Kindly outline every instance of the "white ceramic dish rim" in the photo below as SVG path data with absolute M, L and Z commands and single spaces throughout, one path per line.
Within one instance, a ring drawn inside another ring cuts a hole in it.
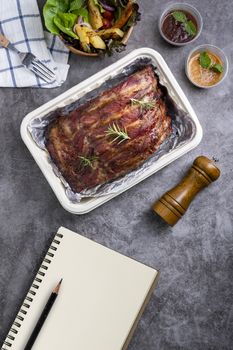
M 193 49 L 191 51 L 188 55 L 186 59 L 185 68 L 186 75 L 191 83 L 197 87 L 199 88 L 206 89 L 210 89 L 217 86 L 223 82 L 227 76 L 228 74 L 229 66 L 229 62 L 227 57 L 223 50 L 216 46 L 211 44 L 202 44 L 198 46 L 197 46 Z M 218 52 L 219 55 L 219 52 L 222 57 L 219 58 L 223 58 L 224 70 L 223 76 L 222 77 L 218 82 L 213 85 L 209 86 L 205 86 L 195 83 L 191 78 L 189 74 L 189 72 L 188 65 L 191 58 L 195 53 L 210 49 L 209 50 L 211 51 L 211 49 Z
M 26 115 L 21 124 L 21 137 L 44 175 L 51 187 L 63 208 L 74 214 L 85 214 L 89 212 L 117 196 L 145 179 L 194 148 L 200 143 L 203 134 L 201 126 L 193 109 L 185 95 L 161 55 L 155 50 L 148 48 L 141 48 L 133 51 L 121 59 L 82 82 L 33 111 Z M 47 114 L 51 111 L 71 103 L 90 91 L 101 85 L 106 80 L 117 74 L 126 66 L 135 60 L 142 57 L 149 57 L 155 62 L 161 74 L 163 74 L 169 93 L 184 110 L 188 112 L 196 126 L 196 133 L 191 141 L 175 149 L 158 159 L 143 175 L 139 177 L 127 188 L 119 192 L 96 198 L 83 199 L 80 203 L 74 203 L 69 200 L 66 195 L 64 186 L 59 179 L 54 173 L 51 165 L 48 160 L 47 153 L 39 148 L 33 140 L 28 130 L 28 126 L 32 119 L 40 117 Z

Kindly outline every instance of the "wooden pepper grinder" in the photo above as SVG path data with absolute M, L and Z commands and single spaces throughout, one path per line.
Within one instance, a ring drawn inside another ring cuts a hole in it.
M 153 206 L 153 211 L 157 214 L 166 222 L 171 226 L 174 226 L 178 221 L 185 213 L 195 196 L 204 188 L 210 184 L 218 179 L 220 175 L 220 170 L 216 167 L 214 159 L 213 161 L 204 156 L 198 156 L 195 160 L 192 166 L 186 175 L 180 183 L 162 196 Z

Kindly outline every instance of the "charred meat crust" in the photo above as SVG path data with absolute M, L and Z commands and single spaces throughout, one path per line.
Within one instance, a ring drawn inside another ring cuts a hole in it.
M 76 109 L 66 116 L 59 116 L 48 125 L 46 132 L 46 146 L 51 157 L 63 176 L 69 184 L 74 192 L 78 192 L 100 185 L 124 175 L 137 167 L 153 154 L 172 131 L 171 117 L 165 99 L 165 95 L 152 66 L 148 65 L 142 69 L 130 75 L 126 80 L 114 87 L 105 91 L 94 99 Z M 115 140 L 105 132 L 115 123 L 121 130 L 125 130 L 130 138 L 120 143 Z M 131 103 L 131 99 L 154 101 L 153 107 L 144 110 L 140 105 Z M 91 160 L 89 164 L 83 165 L 81 156 Z

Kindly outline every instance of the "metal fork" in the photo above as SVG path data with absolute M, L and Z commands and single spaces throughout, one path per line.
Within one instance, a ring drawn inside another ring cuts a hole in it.
M 24 66 L 31 71 L 36 75 L 48 83 L 50 83 L 56 80 L 56 76 L 54 72 L 51 70 L 33 54 L 28 52 L 24 53 L 19 51 L 4 35 L 0 33 L 0 45 L 4 47 L 17 53 L 18 54 L 23 65 Z

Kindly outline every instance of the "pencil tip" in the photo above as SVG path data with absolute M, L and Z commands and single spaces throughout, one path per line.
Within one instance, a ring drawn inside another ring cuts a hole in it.
M 63 280 L 63 277 L 59 282 L 57 286 L 55 288 L 53 292 L 57 294 L 59 293 L 59 291 L 61 284 Z

